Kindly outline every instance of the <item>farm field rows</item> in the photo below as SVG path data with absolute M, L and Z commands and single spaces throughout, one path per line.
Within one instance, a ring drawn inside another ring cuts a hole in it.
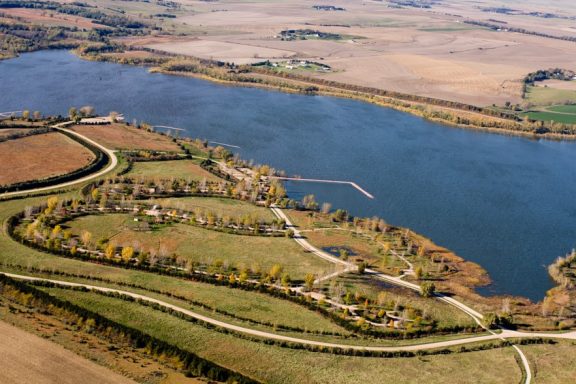
M 163 136 L 155 135 L 147 131 L 123 124 L 116 123 L 111 125 L 74 125 L 71 129 L 91 139 L 96 141 L 110 149 L 123 150 L 141 150 L 170 151 L 181 152 L 180 148 L 167 137 Z
M 81 168 L 87 165 L 95 158 L 92 152 L 75 141 L 64 135 L 56 132 L 52 132 L 8 141 L 0 142 L 0 162 L 4 168 L 0 176 L 0 185 L 7 185 L 27 181 L 46 178 L 65 174 Z
M 135 382 L 97 364 L 38 336 L 33 335 L 0 320 L 0 331 L 2 335 L 2 342 L 0 342 L 0 354 L 2 361 L 10 364 L 4 364 L 0 374 L 0 381 L 5 383 L 28 382 L 40 383 L 57 382 L 64 384 L 82 382 L 88 384 L 134 384 Z

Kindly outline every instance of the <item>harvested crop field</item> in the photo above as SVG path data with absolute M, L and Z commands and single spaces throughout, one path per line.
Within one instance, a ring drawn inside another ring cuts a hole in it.
M 85 384 L 129 384 L 134 382 L 75 354 L 56 344 L 26 332 L 4 322 L 0 320 L 0 358 L 4 363 L 0 372 L 0 383 L 33 383 L 37 384 L 52 383 L 70 384 L 81 382 Z
M 73 126 L 71 129 L 93 140 L 110 149 L 125 150 L 133 150 L 137 149 L 163 151 L 173 151 L 180 152 L 180 149 L 170 138 L 130 126 L 117 123 L 119 124 L 101 125 L 81 125 Z
M 108 27 L 99 24 L 95 24 L 89 19 L 80 16 L 60 14 L 61 13 L 39 9 L 24 9 L 13 8 L 9 9 L 3 9 L 3 13 L 10 16 L 15 17 L 31 22 L 52 26 L 58 26 L 75 27 L 85 29 L 91 29 L 95 27 L 107 29 Z
M 518 103 L 522 101 L 522 79 L 527 73 L 546 68 L 572 68 L 576 55 L 571 42 L 545 36 L 576 36 L 567 10 L 574 6 L 567 0 L 558 1 L 548 8 L 529 0 L 513 7 L 526 12 L 546 12 L 562 14 L 564 18 L 523 17 L 484 11 L 484 7 L 501 5 L 492 0 L 437 2 L 425 2 L 427 7 L 421 9 L 416 6 L 391 7 L 389 1 L 357 2 L 334 0 L 329 4 L 346 9 L 338 12 L 313 10 L 311 2 L 303 0 L 284 2 L 253 0 L 233 2 L 205 1 L 190 0 L 195 12 L 182 12 L 163 22 L 163 28 L 174 35 L 158 37 L 132 37 L 127 40 L 135 46 L 144 46 L 168 52 L 241 64 L 267 60 L 292 59 L 320 62 L 333 67 L 331 72 L 316 72 L 314 76 L 346 83 L 481 105 L 503 104 L 507 101 Z M 285 39 L 279 34 L 286 29 L 307 29 L 344 36 L 341 40 Z M 496 16 L 502 25 L 544 35 L 525 34 L 468 23 L 494 23 Z M 421 2 L 404 2 L 415 5 Z
M 2 164 L 2 173 L 0 173 L 0 185 L 8 185 L 31 180 L 42 179 L 68 173 L 88 165 L 95 157 L 93 153 L 79 143 L 62 134 L 55 132 L 41 134 L 0 143 L 0 164 Z
M 296 53 L 292 51 L 264 47 L 256 45 L 194 39 L 189 41 L 159 44 L 154 44 L 149 47 L 172 53 L 183 54 L 208 59 L 216 57 L 220 60 L 227 61 L 233 61 L 238 64 L 244 64 L 262 61 L 260 57 L 273 58 L 277 59 L 282 58 L 290 58 Z

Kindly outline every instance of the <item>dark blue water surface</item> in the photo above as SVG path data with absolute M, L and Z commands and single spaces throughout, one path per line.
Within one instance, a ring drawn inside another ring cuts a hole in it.
M 49 51 L 23 55 L 17 59 L 0 62 L 0 112 L 27 109 L 53 114 L 65 114 L 70 106 L 92 105 L 102 114 L 112 110 L 124 113 L 129 121 L 134 118 L 155 124 L 185 128 L 188 135 L 238 145 L 241 157 L 272 165 L 301 176 L 355 181 L 377 198 L 370 200 L 349 186 L 289 183 L 291 194 L 314 193 L 320 201 L 327 201 L 361 216 L 378 215 L 393 224 L 409 227 L 487 269 L 495 283 L 483 292 L 523 295 L 538 300 L 551 285 L 545 266 L 576 245 L 576 143 L 538 141 L 476 132 L 443 126 L 403 113 L 352 100 L 287 94 L 256 89 L 227 87 L 200 80 L 149 73 L 143 68 L 84 61 L 64 51 Z

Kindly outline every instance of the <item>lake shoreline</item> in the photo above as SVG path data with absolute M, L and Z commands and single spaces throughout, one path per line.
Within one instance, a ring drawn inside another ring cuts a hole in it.
M 378 122 L 381 122 L 383 124 L 380 128 L 380 124 L 376 127 L 376 131 L 373 129 L 367 131 L 361 134 L 363 137 L 366 133 L 369 137 L 373 137 L 369 140 L 374 140 L 374 132 L 386 132 L 398 130 L 401 127 L 388 126 L 398 119 L 403 119 L 402 115 L 392 111 L 384 113 L 377 112 L 378 108 L 368 107 L 369 103 L 364 103 L 358 104 L 351 102 L 339 102 L 334 99 L 332 101 L 328 98 L 321 100 L 321 98 L 307 98 L 303 96 L 275 96 L 271 95 L 269 96 L 282 102 L 279 105 L 285 106 L 287 102 L 288 103 L 295 102 L 294 107 L 306 113 L 308 113 L 307 109 L 302 106 L 307 105 L 314 105 L 309 108 L 312 110 L 316 110 L 324 108 L 324 106 L 328 105 L 331 107 L 326 110 L 333 114 L 334 108 L 338 109 L 344 107 L 346 110 L 345 114 L 349 115 L 352 111 L 352 116 L 357 115 L 353 119 L 355 122 L 358 118 L 358 113 L 362 114 L 367 113 L 373 114 L 378 117 Z M 373 214 L 378 214 L 382 217 L 389 217 L 390 222 L 399 223 L 401 227 L 406 228 L 414 228 L 420 233 L 426 233 L 428 237 L 436 240 L 440 239 L 438 243 L 441 244 L 449 244 L 450 249 L 460 249 L 457 247 L 453 247 L 452 243 L 445 241 L 448 239 L 442 237 L 438 238 L 437 234 L 433 232 L 427 232 L 426 230 L 422 230 L 422 226 L 415 226 L 409 221 L 408 223 L 404 221 L 398 220 L 398 216 L 391 215 L 387 214 L 388 208 L 384 209 L 384 206 L 385 201 L 379 199 L 378 206 L 378 210 L 370 210 L 358 211 L 355 205 L 350 206 L 338 201 L 333 201 L 329 196 L 327 200 L 324 196 L 321 201 L 327 201 L 335 203 L 335 207 L 349 207 L 352 211 L 356 211 L 354 215 L 361 217 L 365 217 L 369 216 Z M 200 86 L 200 84 L 197 84 L 200 93 L 200 97 L 203 99 L 207 97 L 206 91 L 209 91 L 209 89 L 213 89 L 216 100 L 226 95 L 232 96 L 234 98 L 240 97 L 239 101 L 244 97 L 248 97 L 248 105 L 254 105 L 260 100 L 266 100 L 266 93 L 254 91 L 249 91 L 243 92 L 232 90 L 225 90 L 225 86 L 222 94 L 217 87 L 209 86 L 207 82 L 205 85 Z M 176 84 L 180 84 L 181 82 L 180 80 L 170 80 L 169 76 L 163 79 L 161 76 L 151 76 L 147 75 L 148 72 L 144 69 L 134 70 L 120 69 L 122 74 L 121 78 L 125 78 L 129 73 L 137 74 L 136 78 L 140 79 L 147 78 L 153 79 L 150 84 L 153 86 L 156 84 L 169 84 L 170 88 L 169 89 L 174 91 L 176 95 L 181 94 L 182 90 L 178 92 Z M 446 130 L 439 129 L 442 127 L 430 127 L 429 129 L 434 129 L 434 131 L 430 131 L 430 133 L 439 131 L 440 135 L 433 134 L 431 137 L 436 136 L 442 138 L 441 142 L 444 142 L 444 138 L 450 139 L 452 136 L 459 137 L 466 137 L 466 139 L 472 143 L 476 143 L 475 135 L 464 134 L 464 128 L 461 133 L 449 133 L 448 131 L 457 131 L 455 130 Z M 155 115 L 154 113 L 151 115 L 145 113 L 143 114 L 134 110 L 132 110 L 127 113 L 135 117 L 141 116 L 148 120 L 155 121 L 159 124 L 164 124 L 176 126 L 188 127 L 185 123 L 182 126 L 182 121 L 174 121 L 170 120 L 166 121 L 163 121 L 160 116 Z M 322 177 L 322 175 L 333 178 L 334 176 L 338 177 L 338 174 L 333 174 L 321 172 L 315 174 L 315 171 L 305 167 L 307 166 L 299 163 L 296 164 L 296 168 L 292 165 L 289 169 L 290 172 L 296 174 L 303 171 L 310 174 L 310 176 L 318 176 Z M 55 63 L 67 63 L 65 57 L 70 57 L 71 62 L 74 62 L 77 67 L 73 68 L 91 68 L 90 66 L 86 67 L 86 64 L 81 64 L 85 60 L 76 59 L 72 59 L 74 56 L 66 54 L 67 55 L 62 55 L 58 53 L 54 54 L 48 54 L 48 52 L 46 57 L 51 57 L 56 58 Z M 348 179 L 352 178 L 361 183 L 361 185 L 366 186 L 368 190 L 375 191 L 382 197 L 386 193 L 386 190 L 380 190 L 380 185 L 370 187 L 368 183 L 368 185 L 363 184 L 369 179 L 362 179 L 361 174 L 355 173 L 347 173 L 347 177 Z M 108 69 L 114 69 L 114 72 L 119 70 L 119 68 L 102 66 L 95 64 L 91 64 L 97 68 L 102 68 L 105 70 L 101 73 L 99 69 L 96 76 L 91 82 L 96 85 L 99 84 L 107 84 L 106 82 L 102 83 L 100 82 L 98 77 L 100 76 L 100 80 L 102 80 L 102 76 L 106 77 L 109 72 Z M 494 291 L 495 296 L 490 295 L 486 297 L 487 300 L 495 298 L 499 301 L 504 295 L 505 297 L 507 291 L 505 285 L 499 285 L 498 275 L 495 280 L 498 285 L 495 286 L 501 288 Z M 416 134 L 416 136 L 424 138 L 428 141 L 428 136 L 426 134 L 427 129 L 414 131 L 405 129 L 404 125 L 401 130 L 403 136 L 407 133 L 410 135 Z M 213 139 L 217 139 L 225 142 L 229 142 L 243 146 L 245 148 L 246 143 L 241 140 L 239 141 L 235 141 L 236 139 L 233 135 L 229 137 L 225 135 L 220 137 L 213 137 Z M 406 122 L 411 126 L 422 125 L 422 129 L 432 124 L 426 124 L 422 118 L 422 122 L 418 119 L 409 118 L 409 115 L 406 115 Z M 98 109 L 106 108 L 107 111 L 109 107 L 101 107 L 102 103 L 95 100 L 100 100 L 96 95 L 88 93 L 88 96 L 85 102 L 89 103 L 93 100 Z M 504 145 L 513 144 L 516 142 L 523 142 L 527 143 L 527 140 L 498 139 L 496 141 Z M 186 133 L 191 137 L 201 137 L 206 134 L 212 135 L 218 133 L 198 133 L 195 129 L 193 130 L 189 126 L 190 130 Z M 323 116 L 322 121 L 325 126 L 320 128 L 325 128 L 331 131 L 339 126 L 332 124 L 330 119 L 326 120 L 325 121 Z M 280 119 L 284 119 L 283 115 L 272 114 L 271 116 L 272 120 L 268 121 L 265 125 L 267 127 L 266 132 L 270 132 L 270 123 L 276 118 Z M 186 95 L 191 95 L 191 89 L 197 89 L 195 88 L 191 88 L 186 81 L 181 81 L 185 84 L 181 88 L 183 89 Z M 118 108 L 122 109 L 124 113 L 126 106 L 120 103 L 115 102 L 111 104 L 107 102 L 115 109 L 114 105 L 118 105 Z M 65 103 L 67 104 L 57 103 L 62 105 L 58 107 L 60 111 L 65 111 L 68 105 L 75 105 L 67 102 Z M 534 301 L 541 299 L 545 291 L 541 291 L 543 292 L 536 295 L 532 294 L 531 298 L 532 297 Z M 112 94 L 117 94 L 120 90 L 113 89 L 106 85 L 106 91 Z M 490 283 L 485 281 L 480 284 L 474 284 L 474 290 L 478 287 L 484 288 Z M 270 159 L 256 154 L 256 158 L 260 161 L 267 162 L 272 160 Z M 419 143 L 415 143 L 410 145 L 411 149 L 418 151 L 423 148 L 419 145 L 414 145 Z M 255 154 L 251 148 L 248 153 L 244 153 L 243 156 L 245 158 L 251 158 L 245 156 L 252 156 Z M 555 250 L 553 254 L 564 254 L 568 248 L 563 247 L 562 251 Z M 484 265 L 481 259 L 471 259 L 476 261 L 472 262 L 480 266 Z M 308 116 L 314 119 L 308 122 L 312 125 L 317 124 L 318 120 L 313 120 L 318 116 Z M 522 297 L 522 293 L 517 288 L 515 297 L 516 297 L 520 300 Z M 282 167 L 285 163 L 284 161 L 279 161 L 274 165 Z M 289 122 L 283 125 L 291 126 L 291 128 L 295 128 L 294 122 Z M 296 126 L 304 127 L 309 124 L 302 125 L 300 118 Z M 526 260 L 525 265 L 535 265 L 530 260 Z M 201 124 L 206 124 L 208 120 L 204 119 L 206 121 L 198 120 L 197 122 Z M 388 137 L 389 140 L 389 134 L 380 135 L 382 134 L 378 133 L 378 137 Z M 418 216 L 424 218 L 427 217 L 425 212 L 423 212 Z M 365 121 L 361 119 L 359 126 L 366 125 Z M 257 130 L 253 132 L 259 135 L 263 134 L 263 132 Z M 492 135 L 479 135 L 478 140 L 482 137 L 489 137 Z M 362 146 L 360 148 L 367 143 L 361 142 L 355 144 Z M 178 107 L 181 112 L 185 107 L 183 105 Z M 229 116 L 225 119 L 227 120 L 231 119 L 238 122 L 240 120 L 235 120 Z M 103 87 L 100 85 L 93 87 L 95 89 L 99 89 Z M 187 115 L 182 117 L 185 119 L 189 119 L 192 117 Z M 334 134 L 335 136 L 340 138 L 344 138 L 345 136 Z M 307 130 L 307 136 L 314 133 L 311 131 Z M 310 139 L 313 143 L 315 137 L 311 135 Z M 193 115 L 202 118 L 195 111 Z M 394 174 L 387 174 L 387 177 L 394 177 Z M 26 60 L 30 62 L 35 62 L 37 59 Z M 25 94 L 23 94 L 23 101 L 27 100 Z M 165 113 L 165 109 L 160 108 L 161 113 Z M 326 135 L 320 129 L 317 133 L 322 133 L 322 135 Z M 536 145 L 539 147 L 542 145 L 538 144 L 530 144 L 531 146 Z M 63 86 L 61 90 L 67 90 L 67 87 Z M 261 114 L 256 111 L 256 116 L 261 116 Z M 29 107 L 38 108 L 37 106 L 28 105 Z M 361 157 L 371 156 L 367 153 Z M 49 107 L 55 112 L 53 105 Z M 236 116 L 237 119 L 245 115 L 246 114 L 242 114 L 242 116 Z M 508 271 L 510 267 L 506 265 L 506 271 Z M 498 260 L 494 254 L 494 261 Z M 451 226 L 447 226 L 446 229 L 452 228 Z M 191 102 L 197 105 L 197 101 Z M 264 103 L 264 107 L 266 107 L 268 103 Z M 205 116 L 210 118 L 211 114 Z M 552 144 L 541 144 L 545 146 Z M 517 265 L 521 267 L 520 261 Z M 308 115 L 301 115 L 301 118 Z M 277 131 L 276 134 L 280 134 L 280 131 Z M 157 88 L 147 88 L 151 90 Z M 129 95 L 132 90 L 128 90 Z M 366 104 L 366 106 L 361 106 L 361 104 Z M 337 119 L 342 116 L 335 115 L 339 117 L 335 118 Z M 553 143 L 555 149 L 557 145 Z M 240 88 L 234 86 L 231 88 Z M 490 143 L 495 140 L 489 140 Z M 470 258 L 466 258 L 466 260 L 471 260 Z M 84 73 L 83 69 L 80 73 Z M 224 83 L 223 84 L 229 85 L 231 84 Z M 211 117 L 208 121 L 212 121 Z M 509 144 L 508 140 L 512 140 Z M 228 128 L 226 124 L 227 123 L 223 124 Z M 360 127 L 356 126 L 357 130 Z M 487 270 L 483 269 L 484 273 Z M 442 133 L 442 131 L 446 131 L 447 132 Z M 114 77 L 110 78 L 114 80 Z M 9 103 L 5 105 L 9 106 Z M 286 109 L 283 106 L 282 109 Z M 202 129 L 200 132 L 204 132 Z M 210 130 L 205 132 L 211 132 Z M 223 134 L 223 130 L 220 134 Z M 485 158 L 483 154 L 482 158 Z M 330 188 L 329 191 L 333 191 Z M 459 253 L 458 251 L 453 253 Z M 161 95 L 163 93 L 158 93 Z M 476 144 L 472 145 L 476 146 Z M 282 160 L 282 158 L 278 159 Z M 407 204 L 406 202 L 403 204 Z M 382 207 L 383 209 L 379 209 Z M 454 227 L 455 229 L 458 227 Z M 126 78 L 127 79 L 131 77 Z
M 331 87 L 324 87 L 312 81 L 314 79 L 286 79 L 279 76 L 273 76 L 269 74 L 263 75 L 256 73 L 257 79 L 274 78 L 274 81 L 284 81 L 288 80 L 318 89 L 309 94 L 355 100 L 407 113 L 434 122 L 453 127 L 510 136 L 522 137 L 537 140 L 543 139 L 557 141 L 576 141 L 576 133 L 564 133 L 548 132 L 542 133 L 499 127 L 481 126 L 477 124 L 463 124 L 452 121 L 450 119 L 431 116 L 427 109 L 436 108 L 432 113 L 436 114 L 451 113 L 458 119 L 470 120 L 472 112 L 460 110 L 455 108 L 446 108 L 423 102 L 414 103 L 388 96 L 383 96 Z M 111 62 L 126 65 L 134 65 L 149 68 L 151 73 L 160 73 L 173 76 L 190 77 L 208 81 L 223 85 L 239 87 L 264 89 L 293 94 L 303 94 L 302 89 L 289 88 L 285 83 L 279 85 L 265 82 L 253 82 L 237 80 L 226 80 L 204 73 L 198 73 L 187 71 L 177 71 L 165 69 L 160 66 L 136 64 L 123 60 L 112 53 L 105 56 L 101 53 L 91 54 L 85 54 L 78 49 L 70 51 L 81 58 L 90 61 Z M 160 54 L 164 59 L 172 59 L 173 55 L 160 51 L 153 50 L 156 54 Z M 496 119 L 496 117 L 477 113 L 473 114 L 489 119 Z M 124 53 L 132 50 L 147 49 L 140 47 L 129 47 Z M 195 60 L 204 61 L 192 56 L 183 57 Z M 513 124 L 513 120 L 507 120 L 509 124 Z M 438 99 L 439 102 L 447 101 Z

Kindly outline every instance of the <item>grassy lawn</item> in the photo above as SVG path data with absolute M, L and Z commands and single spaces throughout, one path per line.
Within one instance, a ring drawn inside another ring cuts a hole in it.
M 576 353 L 576 342 L 561 341 L 555 345 L 531 345 L 521 347 L 529 360 L 534 374 L 534 384 L 541 384 L 569 383 L 574 382 L 576 375 L 576 362 L 573 358 Z
M 560 89 L 549 87 L 537 87 L 529 86 L 527 90 L 526 97 L 527 101 L 534 104 L 539 105 L 559 104 L 563 103 L 568 100 L 576 100 L 576 91 L 570 90 Z
M 142 176 L 150 178 L 161 178 L 165 179 L 174 178 L 196 180 L 206 179 L 209 181 L 219 181 L 220 179 L 214 175 L 200 167 L 196 161 L 192 160 L 172 160 L 170 161 L 158 161 L 138 162 L 134 163 L 132 169 L 127 175 L 137 177 Z
M 154 199 L 147 201 L 151 204 L 158 204 L 165 207 L 181 209 L 186 211 L 193 212 L 197 209 L 214 212 L 219 216 L 223 216 L 227 215 L 233 217 L 248 215 L 259 218 L 269 223 L 276 218 L 272 212 L 266 208 L 257 206 L 247 202 L 233 199 L 223 198 L 191 197 L 185 197 L 183 198 Z
M 460 354 L 392 359 L 349 357 L 286 349 L 245 340 L 219 333 L 155 310 L 135 304 L 94 294 L 57 289 L 48 289 L 50 293 L 95 311 L 109 318 L 126 325 L 141 329 L 156 337 L 196 353 L 202 357 L 267 383 L 326 383 L 397 382 L 410 383 L 422 382 L 422 372 L 426 372 L 426 383 L 507 383 L 520 381 L 521 373 L 510 348 Z
M 289 301 L 280 299 L 264 294 L 225 287 L 172 278 L 167 289 L 158 286 L 154 288 L 168 291 L 173 295 L 186 298 L 188 300 L 206 305 L 212 308 L 206 308 L 181 299 L 158 293 L 149 290 L 123 286 L 123 285 L 104 282 L 97 282 L 87 279 L 46 274 L 42 277 L 49 277 L 54 279 L 104 287 L 133 292 L 161 300 L 215 319 L 253 329 L 257 329 L 271 332 L 286 333 L 286 330 L 275 330 L 271 326 L 251 323 L 213 310 L 218 309 L 245 319 L 282 326 L 296 327 L 314 332 L 332 332 L 349 336 L 350 333 L 321 315 Z M 332 340 L 336 338 L 340 341 L 342 336 L 317 336 Z M 302 333 L 292 332 L 296 336 L 302 336 Z M 294 316 L 284 316 L 289 312 Z M 307 338 L 308 334 L 302 337 Z
M 557 106 L 553 106 L 546 109 L 553 112 L 565 113 L 568 114 L 572 114 L 576 115 L 576 105 L 561 105 Z
M 132 219 L 130 215 L 114 214 L 104 215 L 86 216 L 67 223 L 74 234 L 79 235 L 83 229 L 92 233 L 94 239 L 107 238 L 119 245 L 130 245 L 137 241 L 144 250 L 157 249 L 164 249 L 167 255 L 175 254 L 184 258 L 205 264 L 211 264 L 217 261 L 221 261 L 237 268 L 244 267 L 254 269 L 257 265 L 262 270 L 267 271 L 275 264 L 280 264 L 293 279 L 302 279 L 306 273 L 313 273 L 320 274 L 332 271 L 332 264 L 307 253 L 291 239 L 285 238 L 270 238 L 258 236 L 244 236 L 228 234 L 183 224 L 176 224 L 162 227 L 151 232 L 140 232 L 127 229 Z
M 535 112 L 529 112 L 526 114 L 530 119 L 542 121 L 552 121 L 560 123 L 572 124 L 576 124 L 576 114 L 557 113 L 553 112 L 541 111 Z

